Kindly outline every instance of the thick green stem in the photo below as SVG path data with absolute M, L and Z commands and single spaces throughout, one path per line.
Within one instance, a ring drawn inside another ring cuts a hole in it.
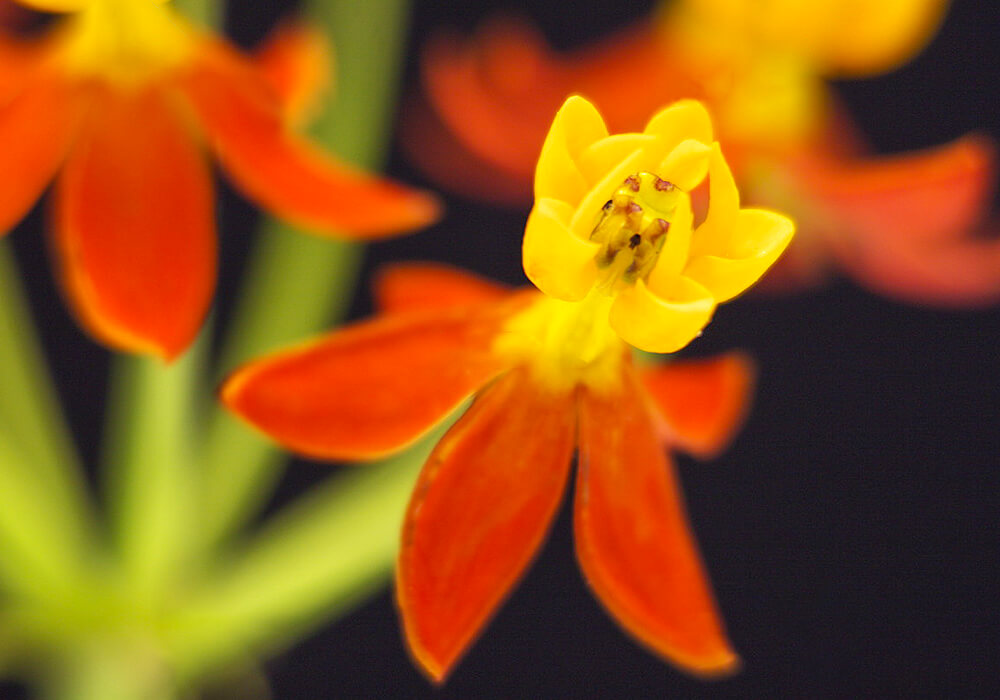
M 316 333 L 342 317 L 350 300 L 349 292 L 355 282 L 362 251 L 355 245 L 310 237 L 290 226 L 271 221 L 263 229 L 252 259 L 231 328 L 223 346 L 221 369 L 224 373 L 249 357 Z M 337 49 L 337 97 L 315 128 L 318 138 L 340 156 L 367 168 L 378 167 L 386 152 L 386 135 L 392 115 L 407 16 L 405 0 L 373 0 L 361 6 L 347 1 L 312 0 L 306 3 L 309 14 L 328 33 Z M 275 484 L 285 460 L 276 454 L 269 442 L 252 433 L 225 413 L 216 412 L 209 422 L 205 452 L 206 480 L 204 505 L 209 543 L 225 537 L 255 512 Z
M 173 575 L 186 561 L 197 511 L 193 439 L 197 423 L 194 389 L 201 374 L 202 345 L 198 343 L 174 364 L 166 365 L 156 359 L 137 357 L 118 357 L 113 370 L 106 458 L 108 491 L 117 542 L 124 570 L 141 599 L 151 599 L 172 583 Z
M 36 337 L 13 257 L 5 243 L 0 243 L 0 439 L 10 444 L 8 452 L 15 451 L 25 463 L 24 468 L 16 471 L 10 457 L 0 457 L 0 469 L 8 472 L 2 478 L 15 480 L 19 486 L 0 489 L 0 510 L 9 514 L 26 505 L 14 502 L 25 493 L 36 493 L 48 512 L 44 525 L 50 532 L 61 532 L 67 546 L 75 551 L 76 559 L 91 552 L 95 539 L 94 516 L 79 464 L 45 364 L 43 351 Z

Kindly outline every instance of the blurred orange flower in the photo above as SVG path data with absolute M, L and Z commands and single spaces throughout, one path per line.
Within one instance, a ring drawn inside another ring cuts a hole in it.
M 66 294 L 82 324 L 99 340 L 118 349 L 173 358 L 191 343 L 209 306 L 215 283 L 216 249 L 211 173 L 203 151 L 208 146 L 234 184 L 258 204 L 300 225 L 335 237 L 362 238 L 401 232 L 428 224 L 437 216 L 437 203 L 429 196 L 362 173 L 334 159 L 289 131 L 289 110 L 280 98 L 297 99 L 277 82 L 274 71 L 262 71 L 229 44 L 190 25 L 165 4 L 151 0 L 33 0 L 24 4 L 43 10 L 72 12 L 54 30 L 38 40 L 0 41 L 0 148 L 6 163 L 0 178 L 0 230 L 7 231 L 26 214 L 48 183 L 55 178 L 53 244 Z M 272 68 L 288 56 L 285 49 L 264 60 Z
M 403 128 L 404 146 L 416 163 L 440 184 L 466 195 L 499 203 L 520 204 L 528 199 L 535 155 L 546 133 L 549 115 L 571 93 L 583 95 L 599 106 L 613 130 L 637 130 L 654 106 L 681 98 L 697 98 L 708 105 L 746 201 L 790 212 L 799 223 L 800 235 L 765 282 L 768 288 L 797 288 L 824 280 L 834 265 L 875 291 L 915 302 L 948 305 L 977 305 L 1000 300 L 1000 240 L 979 232 L 994 180 L 994 146 L 981 137 L 969 136 L 936 149 L 886 157 L 870 156 L 823 78 L 861 77 L 893 69 L 923 47 L 936 29 L 948 3 L 941 0 L 892 0 L 874 3 L 838 0 L 804 3 L 788 0 L 760 3 L 743 0 L 679 0 L 648 19 L 584 48 L 565 54 L 554 51 L 530 24 L 510 19 L 494 20 L 469 39 L 444 34 L 427 45 L 423 61 L 423 94 L 411 98 Z
M 778 213 L 740 207 L 738 194 L 702 104 L 684 100 L 656 113 L 641 133 L 610 134 L 592 104 L 573 96 L 558 111 L 538 159 L 535 177 L 536 201 L 524 233 L 524 270 L 540 291 L 511 292 L 447 268 L 399 267 L 381 277 L 377 291 L 384 315 L 248 364 L 225 383 L 221 397 L 229 408 L 294 451 L 325 459 L 368 459 L 399 450 L 433 428 L 473 393 L 476 400 L 435 447 L 415 488 L 406 517 L 398 565 L 397 594 L 410 650 L 433 679 L 442 680 L 519 578 L 542 541 L 562 496 L 574 448 L 579 450 L 575 520 L 578 559 L 591 587 L 616 620 L 646 646 L 690 672 L 712 674 L 733 670 L 738 661 L 727 640 L 688 526 L 664 443 L 708 456 L 720 449 L 742 417 L 751 378 L 747 361 L 736 356 L 647 370 L 633 366 L 631 346 L 654 352 L 673 352 L 686 346 L 706 326 L 717 304 L 742 292 L 770 266 L 792 238 L 793 223 Z M 690 192 L 710 178 L 708 217 L 695 229 Z

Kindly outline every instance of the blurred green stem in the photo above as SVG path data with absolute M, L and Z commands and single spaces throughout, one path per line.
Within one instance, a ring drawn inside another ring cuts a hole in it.
M 232 323 L 222 347 L 220 369 L 223 374 L 253 356 L 314 334 L 344 316 L 357 275 L 362 250 L 353 244 L 314 237 L 274 220 L 265 223 L 253 255 Z M 407 15 L 405 0 L 372 0 L 361 6 L 348 0 L 310 0 L 305 3 L 308 14 L 332 40 L 337 52 L 337 97 L 314 128 L 317 138 L 340 156 L 365 168 L 377 168 L 385 154 L 405 37 Z M 286 460 L 271 445 L 218 408 L 210 418 L 205 449 L 205 499 L 206 533 L 210 544 L 224 538 L 255 512 L 272 489 Z
M 184 15 L 201 26 L 217 28 L 221 26 L 224 20 L 225 4 L 222 0 L 175 0 L 174 5 Z

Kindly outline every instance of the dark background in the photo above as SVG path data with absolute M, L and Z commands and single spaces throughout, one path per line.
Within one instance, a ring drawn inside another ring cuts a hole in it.
M 995 423 L 1000 412 L 1000 309 L 944 311 L 910 307 L 874 296 L 839 279 L 825 289 L 787 298 L 744 298 L 724 306 L 689 355 L 705 355 L 738 347 L 752 352 L 760 366 L 757 400 L 746 426 L 728 453 L 706 465 L 679 457 L 689 510 L 734 645 L 744 658 L 744 671 L 729 680 L 694 681 L 644 651 L 617 628 L 591 596 L 574 562 L 569 509 L 564 510 L 536 563 L 443 688 L 435 690 L 409 662 L 388 590 L 266 665 L 275 697 L 688 697 L 715 696 L 846 697 L 990 696 L 1000 694 L 1000 434 Z M 835 86 L 872 142 L 885 153 L 942 143 L 975 128 L 1000 138 L 998 17 L 991 1 L 956 0 L 936 41 L 912 63 L 888 76 Z M 78 443 L 93 463 L 97 453 L 108 354 L 82 336 L 65 311 L 50 278 L 37 210 L 12 236 Z M 384 260 L 421 259 L 447 260 L 511 283 L 521 283 L 519 241 L 527 211 L 507 212 L 449 197 L 445 221 L 414 237 L 371 246 L 365 274 Z M 498 6 L 533 17 L 557 47 L 572 47 L 645 14 L 652 4 L 610 1 L 583 3 L 416 2 L 406 84 L 416 81 L 415 50 L 435 29 L 444 26 L 468 30 Z M 232 295 L 255 213 L 227 191 L 222 200 L 222 299 Z M 259 38 L 288 3 L 231 2 L 228 28 L 245 45 Z M 298 462 L 289 472 L 275 503 L 285 501 L 327 474 L 328 468 Z M 394 152 L 389 172 L 408 181 L 430 186 Z M 367 291 L 361 291 L 354 313 L 368 309 Z

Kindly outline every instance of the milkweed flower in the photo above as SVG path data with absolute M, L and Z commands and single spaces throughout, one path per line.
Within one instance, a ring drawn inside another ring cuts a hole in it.
M 983 234 L 994 175 L 994 148 L 985 138 L 970 135 L 936 148 L 885 157 L 872 156 L 824 79 L 858 78 L 888 71 L 904 63 L 925 45 L 938 26 L 948 4 L 942 0 L 867 2 L 821 1 L 679 0 L 632 26 L 570 53 L 555 52 L 534 27 L 524 21 L 494 20 L 471 38 L 442 35 L 425 47 L 422 65 L 423 94 L 412 96 L 403 129 L 403 144 L 413 161 L 443 186 L 476 198 L 520 206 L 529 196 L 535 155 L 546 134 L 549 115 L 570 93 L 581 94 L 596 103 L 614 130 L 635 130 L 658 103 L 695 97 L 708 105 L 746 201 L 793 213 L 801 228 L 794 244 L 766 280 L 768 288 L 793 290 L 824 281 L 835 267 L 876 292 L 919 303 L 975 306 L 1000 299 L 1000 240 Z
M 643 132 L 609 135 L 598 112 L 582 98 L 573 97 L 558 112 L 537 163 L 535 205 L 524 232 L 523 266 L 538 290 L 510 291 L 444 267 L 399 267 L 382 276 L 376 289 L 383 315 L 253 362 L 236 372 L 221 389 L 226 406 L 294 451 L 323 459 L 369 459 L 401 449 L 423 435 L 473 394 L 476 400 L 434 448 L 415 487 L 405 519 L 397 572 L 397 598 L 411 652 L 432 678 L 442 680 L 523 573 L 543 539 L 562 496 L 574 448 L 579 451 L 575 511 L 577 555 L 588 582 L 615 620 L 651 650 L 694 674 L 717 674 L 732 670 L 739 662 L 728 642 L 688 525 L 666 445 L 707 456 L 720 449 L 739 422 L 749 384 L 749 365 L 737 356 L 649 369 L 633 365 L 630 345 L 658 352 L 677 351 L 701 332 L 717 302 L 733 297 L 759 277 L 791 239 L 793 224 L 779 214 L 739 207 L 737 192 L 702 105 L 688 100 L 656 114 Z M 708 213 L 696 228 L 689 194 L 710 177 Z
M 174 357 L 194 339 L 214 290 L 216 254 L 211 173 L 203 151 L 209 149 L 236 187 L 267 210 L 321 234 L 345 238 L 364 238 L 400 232 L 427 224 L 436 217 L 436 202 L 429 196 L 356 171 L 319 150 L 288 129 L 287 112 L 268 76 L 228 43 L 189 24 L 166 3 L 149 0 L 33 0 L 24 4 L 40 9 L 68 13 L 53 31 L 39 40 L 0 42 L 0 151 L 5 162 L 0 175 L 0 230 L 7 231 L 23 217 L 53 178 L 53 247 L 69 302 L 85 328 L 103 343 L 122 350 Z

